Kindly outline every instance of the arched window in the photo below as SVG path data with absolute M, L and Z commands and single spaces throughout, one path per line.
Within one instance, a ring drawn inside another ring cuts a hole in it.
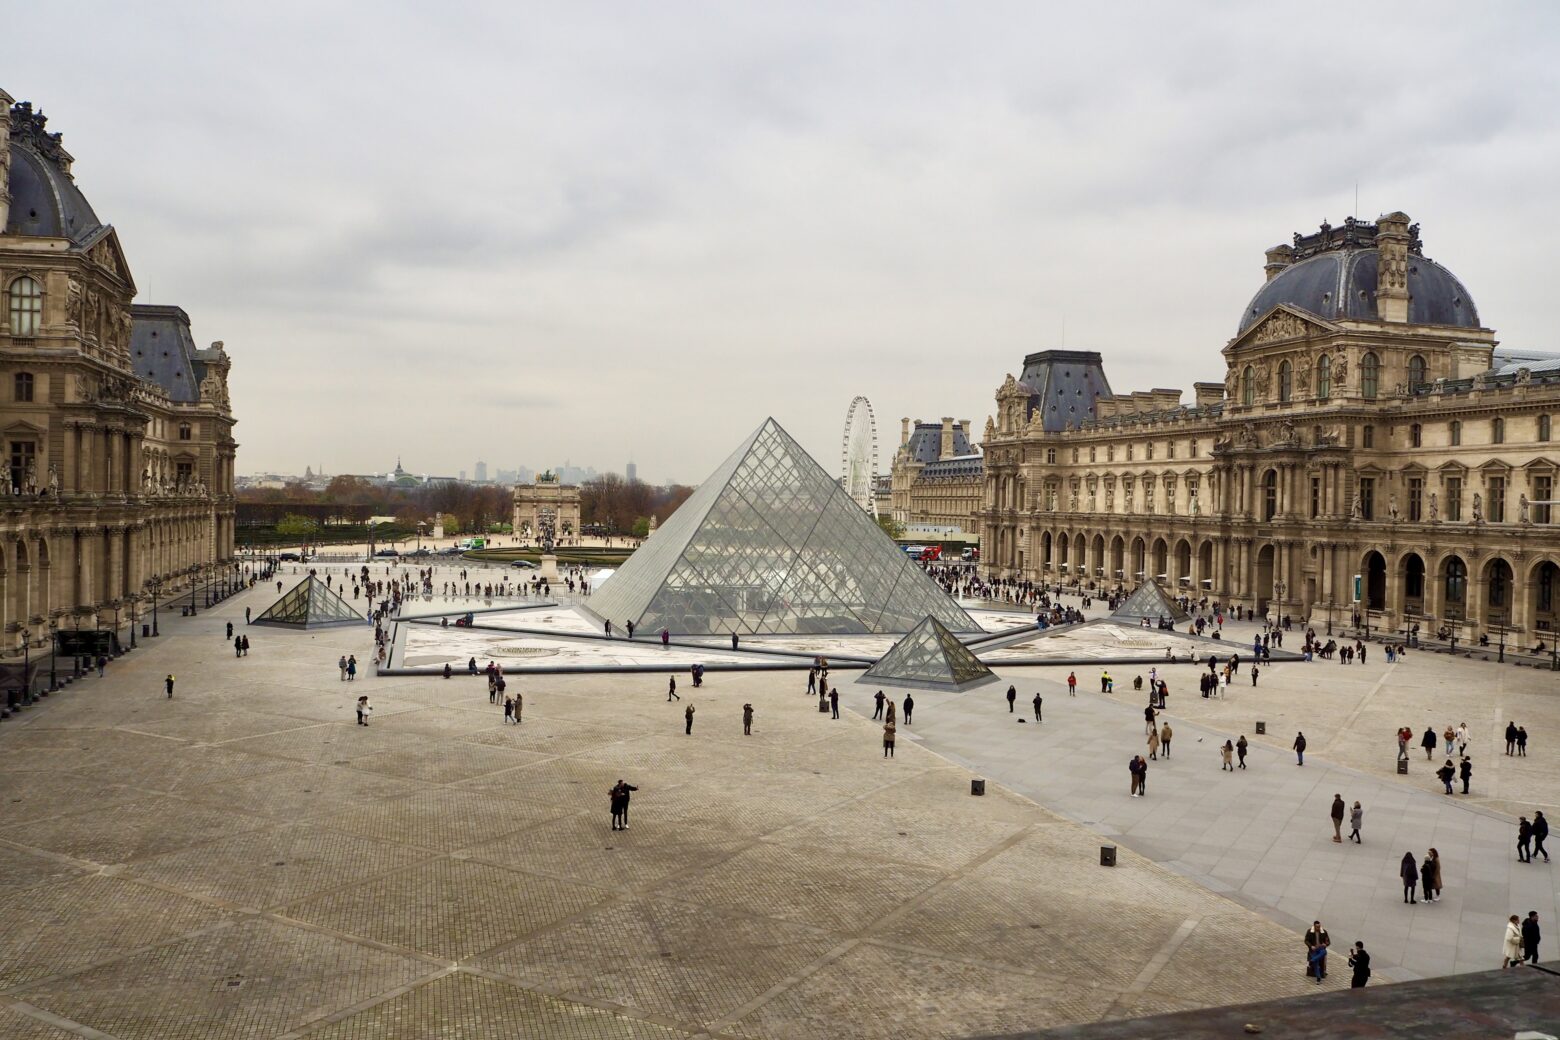
M 34 400 L 34 378 L 33 374 L 26 372 L 15 373 L 14 382 L 14 399 L 18 402 L 30 402 Z
M 1247 365 L 1242 374 L 1242 403 L 1246 406 L 1253 406 L 1255 399 L 1255 378 L 1254 367 Z
M 1455 446 L 1461 445 L 1462 439 L 1462 425 L 1460 421 L 1454 420 L 1449 424 L 1449 441 L 1450 445 Z
M 1292 392 L 1293 372 L 1291 363 L 1287 360 L 1280 363 L 1278 376 L 1279 398 L 1281 403 L 1290 403 Z
M 1427 368 L 1425 358 L 1421 355 L 1415 354 L 1409 358 L 1407 369 L 1408 384 L 1411 389 L 1426 382 Z
M 1264 520 L 1271 520 L 1276 516 L 1277 508 L 1277 471 L 1269 469 L 1263 477 L 1263 512 Z
M 1504 420 L 1501 418 L 1494 418 L 1491 424 L 1491 436 L 1493 444 L 1503 444 L 1505 431 Z
M 1316 395 L 1317 399 L 1322 400 L 1330 398 L 1331 383 L 1330 378 L 1331 363 L 1329 355 L 1324 354 L 1318 359 L 1317 366 Z
M 1465 600 L 1467 584 L 1467 573 L 1466 566 L 1460 558 L 1454 557 L 1445 562 L 1445 601 L 1450 604 L 1460 604 Z
M 1422 447 L 1422 428 L 1421 424 L 1416 423 L 1411 425 L 1410 430 L 1410 437 L 1411 447 Z
M 41 323 L 42 293 L 38 282 L 31 277 L 21 276 L 11 282 L 7 292 L 7 306 L 10 332 L 14 336 L 35 336 Z
M 1542 414 L 1537 417 L 1537 434 L 1536 439 L 1541 442 L 1548 442 L 1551 438 L 1551 417 L 1547 414 Z
M 1376 399 L 1378 395 L 1379 377 L 1379 358 L 1374 352 L 1368 352 L 1361 358 L 1361 396 L 1367 399 Z

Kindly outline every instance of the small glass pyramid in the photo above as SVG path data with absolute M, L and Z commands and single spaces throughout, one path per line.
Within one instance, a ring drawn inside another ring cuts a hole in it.
M 1172 623 L 1180 623 L 1189 620 L 1189 615 L 1155 582 L 1150 581 L 1138 587 L 1110 616 L 1111 620 L 1140 622 L 1144 617 L 1156 623 L 1162 618 Z
M 308 629 L 349 624 L 365 624 L 367 619 L 352 608 L 338 593 L 311 574 L 255 618 L 252 624 L 270 624 Z
M 889 538 L 869 515 L 771 417 L 749 436 L 610 579 L 598 584 L 587 604 L 594 613 L 618 626 L 629 620 L 646 633 L 666 629 L 679 634 L 865 634 L 905 632 L 927 614 L 956 631 L 979 631 L 979 626 Z
M 857 682 L 957 691 L 996 681 L 998 677 L 934 617 L 926 616 L 916 627 L 897 642 L 859 678 Z

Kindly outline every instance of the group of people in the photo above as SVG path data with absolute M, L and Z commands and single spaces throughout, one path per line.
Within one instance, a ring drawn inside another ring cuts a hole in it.
M 1319 985 L 1327 975 L 1327 960 L 1331 937 L 1318 919 L 1306 932 L 1304 938 L 1306 949 L 1306 976 L 1314 979 Z M 1371 958 L 1362 941 L 1357 941 L 1349 951 L 1347 963 L 1351 970 L 1351 988 L 1360 988 L 1366 985 L 1371 975 Z

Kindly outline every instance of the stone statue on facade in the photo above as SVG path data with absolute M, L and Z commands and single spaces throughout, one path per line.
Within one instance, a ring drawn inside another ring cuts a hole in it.
M 1396 496 L 1394 495 L 1389 498 L 1389 517 L 1394 522 L 1398 521 L 1400 517 Z
M 1438 522 L 1438 501 L 1436 492 L 1429 492 L 1428 501 L 1429 520 L 1432 522 Z
M 1189 511 L 1192 516 L 1201 516 L 1200 501 L 1196 488 L 1192 488 L 1189 492 Z
M 1476 524 L 1484 523 L 1482 501 L 1482 497 L 1479 492 L 1475 492 L 1472 497 L 1472 522 Z
M 1359 520 L 1363 518 L 1362 499 L 1357 488 L 1353 496 L 1350 513 L 1352 519 Z
M 1530 502 L 1524 492 L 1519 497 L 1519 522 L 1523 524 L 1530 524 Z
M 60 493 L 60 483 L 57 468 L 52 462 L 49 467 L 48 478 L 48 488 L 50 493 L 53 497 L 58 498 Z

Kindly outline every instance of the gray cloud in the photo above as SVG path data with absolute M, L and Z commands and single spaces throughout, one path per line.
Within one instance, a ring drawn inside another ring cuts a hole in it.
M 1556 197 L 1557 11 L 1548 5 L 1356 4 L 911 4 L 812 5 L 242 4 L 44 5 L 28 14 L 34 39 L 72 39 L 99 61 L 62 63 L 53 47 L 12 53 L 1 86 L 41 103 L 75 155 L 81 187 L 121 234 L 145 301 L 185 305 L 202 339 L 224 338 L 233 357 L 242 469 L 385 470 L 398 452 L 419 472 L 572 460 L 617 469 L 632 455 L 646 476 L 697 480 L 769 413 L 832 465 L 846 405 L 859 392 L 877 404 L 886 455 L 901 415 L 985 417 L 994 387 L 1034 349 L 1065 344 L 1102 350 L 1118 390 L 1221 377 L 1220 350 L 1261 277 L 1262 249 L 1324 219 L 1366 216 L 1401 207 L 1423 223 L 1427 251 L 1460 274 L 1505 342 L 1560 350 L 1544 303 Z

